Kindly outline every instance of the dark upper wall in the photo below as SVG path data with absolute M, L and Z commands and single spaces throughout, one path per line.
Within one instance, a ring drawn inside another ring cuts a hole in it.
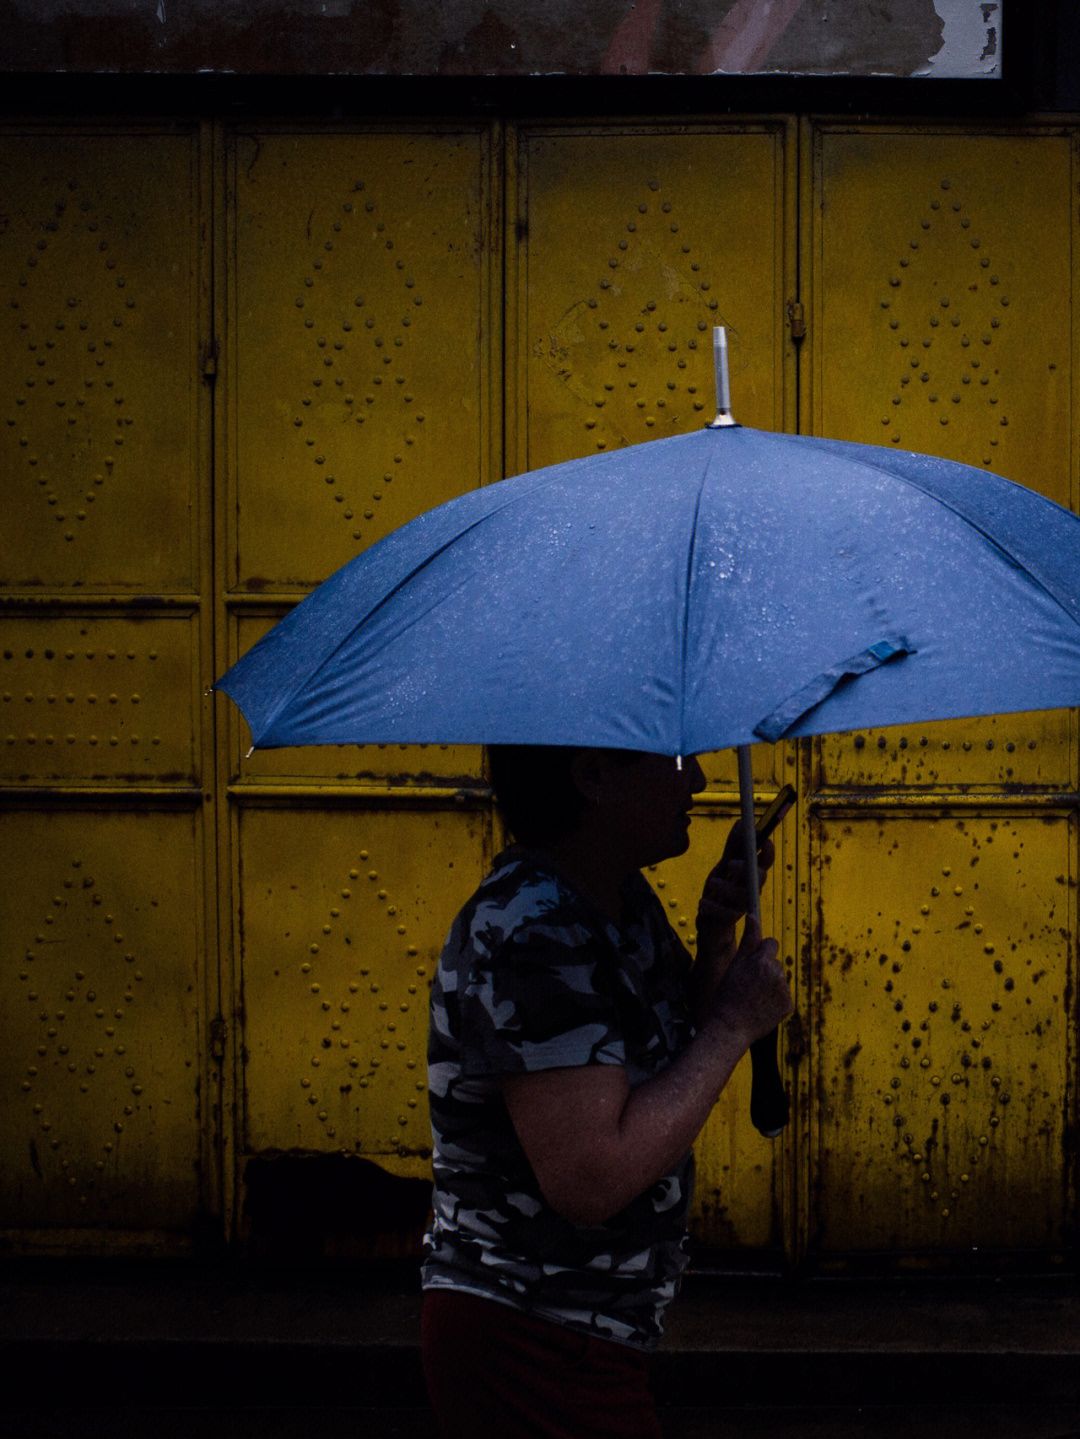
M 1 0 L 0 14 L 7 70 L 159 73 L 320 74 L 522 75 L 541 74 L 688 74 L 718 72 L 912 75 L 945 63 L 949 74 L 995 75 L 1000 65 L 1001 0 L 773 0 L 769 7 L 752 0 L 455 0 L 145 0 Z
M 677 113 L 769 110 L 890 113 L 1006 113 L 1080 110 L 1080 8 L 1071 0 L 986 0 L 983 33 L 940 20 L 971 0 L 772 0 L 764 26 L 757 0 L 0 0 L 0 109 L 24 113 L 84 105 L 94 109 L 163 107 L 382 110 L 472 110 Z M 932 74 L 948 73 L 958 54 L 977 60 L 976 73 L 1003 78 L 904 79 L 930 64 Z

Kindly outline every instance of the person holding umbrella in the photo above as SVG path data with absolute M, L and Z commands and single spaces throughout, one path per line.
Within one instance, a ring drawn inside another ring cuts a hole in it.
M 700 898 L 696 962 L 691 961 L 641 870 L 687 851 L 692 799 L 706 784 L 698 760 L 629 751 L 515 746 L 489 749 L 493 788 L 514 840 L 454 922 L 432 987 L 429 1080 L 434 1146 L 434 1219 L 425 1244 L 422 1349 L 429 1394 L 446 1439 L 528 1435 L 564 1439 L 660 1435 L 645 1362 L 687 1261 L 685 1220 L 694 1175 L 691 1147 L 741 1057 L 792 1012 L 792 999 L 773 939 L 764 939 L 752 915 L 737 947 L 734 928 L 747 907 L 740 824 L 736 824 Z M 762 875 L 774 859 L 768 840 L 759 856 Z

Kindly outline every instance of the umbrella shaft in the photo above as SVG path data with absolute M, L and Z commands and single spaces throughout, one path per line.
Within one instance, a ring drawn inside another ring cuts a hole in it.
M 737 752 L 742 828 L 748 892 L 748 910 L 760 924 L 761 919 L 754 805 L 754 793 L 750 745 L 737 746 Z

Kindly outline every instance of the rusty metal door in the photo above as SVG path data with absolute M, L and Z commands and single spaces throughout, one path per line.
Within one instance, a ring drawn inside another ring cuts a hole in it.
M 1076 342 L 1072 311 L 1076 136 L 1038 124 L 994 131 L 815 123 L 781 119 L 719 124 L 476 125 L 10 128 L 0 138 L 6 216 L 0 235 L 9 292 L 3 443 L 5 522 L 0 534 L 5 976 L 3 1223 L 12 1242 L 38 1248 L 181 1244 L 202 1207 L 233 1231 L 236 1179 L 251 1155 L 357 1153 L 402 1176 L 426 1177 L 429 1139 L 423 1078 L 427 986 L 446 928 L 498 843 L 475 749 L 304 749 L 251 755 L 236 711 L 204 690 L 266 627 L 359 548 L 467 485 L 705 423 L 713 409 L 711 325 L 728 325 L 737 416 L 746 423 L 900 445 L 979 462 L 1076 505 Z M 953 1263 L 970 1250 L 1059 1252 L 1075 1215 L 1077 721 L 1071 712 L 857 734 L 754 753 L 760 797 L 797 777 L 800 820 L 786 824 L 764 914 L 797 981 L 805 1027 L 789 1026 L 784 1058 L 798 1103 L 785 1139 L 768 1145 L 748 1125 L 749 1066 L 742 1067 L 701 1139 L 694 1232 L 710 1248 L 829 1267 L 863 1254 Z M 737 806 L 733 763 L 710 756 L 692 853 L 650 876 L 690 945 L 700 881 Z M 805 341 L 789 323 L 794 301 L 808 317 Z
M 523 127 L 517 135 L 515 241 L 508 280 L 509 468 L 521 470 L 692 429 L 715 415 L 712 326 L 728 327 L 740 420 L 767 429 L 795 428 L 795 352 L 787 321 L 787 301 L 795 296 L 795 127 L 779 121 L 733 125 Z M 740 1069 L 697 1144 L 699 1176 L 692 1224 L 702 1243 L 729 1251 L 783 1251 L 787 1221 L 785 1147 L 764 1143 L 748 1121 L 749 1070 Z M 710 790 L 701 798 L 691 853 L 650 875 L 690 947 L 700 887 L 738 808 L 734 758 L 725 754 L 705 758 Z M 781 936 L 789 962 L 795 954 L 794 851 L 781 836 L 781 859 L 764 903 L 765 921 Z M 773 794 L 795 767 L 792 748 L 755 747 L 756 785 L 764 795 Z
M 859 1251 L 946 1260 L 998 1250 L 1061 1251 L 1067 1241 L 1074 1138 L 1077 759 L 1074 711 L 893 728 L 828 738 L 807 749 L 804 814 L 806 1001 L 812 1032 L 807 1092 L 810 1144 L 803 1171 L 804 1245 L 819 1264 Z M 1072 309 L 1076 136 L 1050 127 L 1018 127 L 1007 132 L 820 124 L 809 128 L 805 162 L 804 265 L 810 314 L 802 420 L 816 434 L 914 449 L 989 467 L 1066 505 L 1076 505 L 1076 343 Z
M 213 834 L 204 827 L 203 774 L 212 751 L 202 690 L 210 675 L 208 410 L 200 375 L 200 348 L 208 336 L 208 286 L 198 229 L 206 211 L 206 140 L 197 128 L 8 128 L 0 137 L 0 180 L 5 212 L 0 238 L 5 286 L 3 473 L 4 519 L 0 534 L 3 738 L 0 779 L 4 865 L 0 918 L 4 955 L 1 1203 L 6 1236 L 16 1247 L 109 1248 L 139 1234 L 156 1249 L 184 1243 L 201 1207 L 215 1208 L 211 1081 L 202 1028 L 217 1006 L 211 896 Z
M 228 228 L 222 274 L 225 332 L 223 467 L 229 479 L 219 490 L 221 652 L 234 658 L 294 602 L 358 551 L 426 508 L 501 474 L 499 379 L 501 225 L 490 132 L 483 127 L 328 130 L 268 129 L 228 136 Z M 438 747 L 313 748 L 245 756 L 248 740 L 232 712 L 221 774 L 233 860 L 222 881 L 233 896 L 235 1004 L 243 1016 L 238 1165 L 252 1154 L 339 1152 L 366 1156 L 398 1175 L 426 1177 L 431 1170 L 425 1075 L 428 985 L 453 913 L 481 877 L 490 856 L 490 824 L 477 749 Z

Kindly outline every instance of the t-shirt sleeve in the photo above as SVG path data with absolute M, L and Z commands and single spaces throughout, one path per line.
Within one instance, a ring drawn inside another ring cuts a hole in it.
M 626 1057 L 624 1037 L 610 979 L 614 956 L 602 940 L 582 926 L 547 925 L 540 918 L 503 937 L 488 953 L 474 960 L 460 996 L 462 1072 L 476 1077 L 599 1064 L 625 1065 Z

